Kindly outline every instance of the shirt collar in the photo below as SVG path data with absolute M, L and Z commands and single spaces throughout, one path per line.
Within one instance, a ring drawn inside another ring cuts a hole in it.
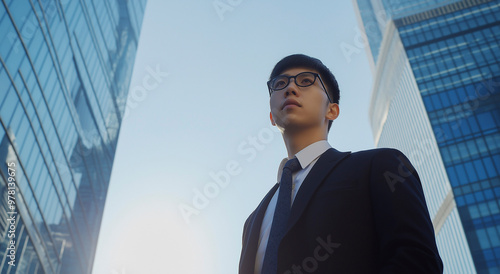
M 321 155 L 327 150 L 331 148 L 330 144 L 325 140 L 320 140 L 306 147 L 294 155 L 298 158 L 298 159 L 302 169 L 306 168 L 312 162 Z M 289 159 L 288 157 L 282 160 L 280 166 L 278 170 L 278 182 L 280 181 L 283 168 L 285 164 Z

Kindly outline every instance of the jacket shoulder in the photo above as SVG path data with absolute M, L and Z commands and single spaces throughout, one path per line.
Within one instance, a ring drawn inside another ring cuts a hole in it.
M 403 153 L 399 150 L 394 148 L 374 148 L 376 149 L 372 149 L 354 152 L 351 153 L 351 157 L 356 159 L 359 160 L 364 159 L 369 160 L 373 160 L 374 158 L 379 159 L 395 157 L 399 157 L 402 155 L 406 158 Z

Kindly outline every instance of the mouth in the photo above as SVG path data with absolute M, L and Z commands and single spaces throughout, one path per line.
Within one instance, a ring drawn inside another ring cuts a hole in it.
M 293 99 L 288 99 L 283 103 L 282 108 L 282 109 L 296 107 L 301 107 L 300 103 L 297 101 Z

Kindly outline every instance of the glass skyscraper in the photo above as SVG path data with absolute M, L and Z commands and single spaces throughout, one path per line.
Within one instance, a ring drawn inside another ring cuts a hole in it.
M 0 4 L 0 128 L 0 265 L 1 273 L 91 273 L 107 191 L 121 123 L 124 112 L 146 1 L 142 0 L 127 1 L 123 0 L 3 0 Z
M 353 0 L 362 27 L 366 35 L 366 49 L 371 59 L 374 82 L 370 110 L 370 118 L 376 145 L 382 147 L 395 147 L 407 154 L 421 176 L 423 186 L 436 234 L 437 244 L 445 265 L 445 273 L 500 273 L 500 48 L 500 1 L 476 0 L 461 1 L 453 0 Z

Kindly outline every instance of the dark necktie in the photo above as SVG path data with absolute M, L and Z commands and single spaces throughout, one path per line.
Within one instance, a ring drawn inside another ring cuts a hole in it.
M 261 274 L 276 274 L 277 270 L 277 258 L 279 245 L 286 231 L 286 227 L 289 217 L 291 209 L 292 173 L 301 169 L 300 163 L 296 157 L 287 161 L 283 169 L 280 182 L 278 198 L 275 210 L 265 255 Z

